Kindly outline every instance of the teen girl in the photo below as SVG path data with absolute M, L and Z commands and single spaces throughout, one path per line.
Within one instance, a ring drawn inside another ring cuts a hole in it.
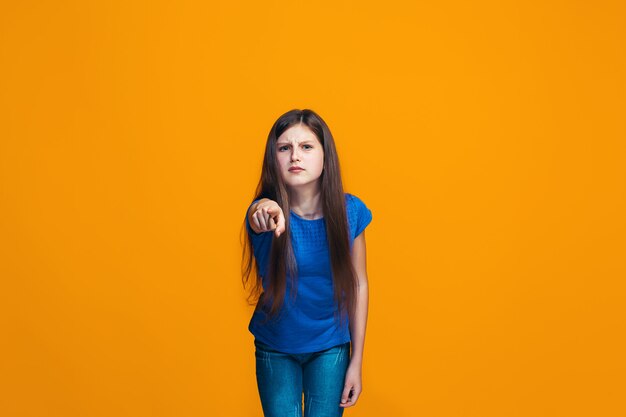
M 256 298 L 256 308 L 247 329 L 254 335 L 257 385 L 265 417 L 305 416 L 342 416 L 345 408 L 355 405 L 362 390 L 361 378 L 368 305 L 365 234 L 364 230 L 372 219 L 372 213 L 359 198 L 343 191 L 338 155 L 330 129 L 315 111 L 294 109 L 280 116 L 271 128 L 266 144 L 261 176 L 254 199 L 248 208 L 245 219 L 247 236 L 244 254 L 244 288 L 254 270 L 252 298 Z

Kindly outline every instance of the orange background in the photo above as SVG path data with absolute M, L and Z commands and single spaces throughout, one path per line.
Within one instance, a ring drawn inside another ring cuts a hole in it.
M 240 274 L 242 221 L 258 180 L 266 136 L 276 117 L 293 108 L 312 108 L 328 121 L 337 143 L 346 191 L 359 196 L 374 213 L 367 234 L 370 304 L 363 370 L 363 393 L 357 405 L 344 411 L 351 416 L 524 416 L 626 416 L 625 390 L 626 212 L 626 10 L 623 2 L 542 1 L 230 2 L 181 1 L 25 2 L 4 2 L 0 8 L 0 247 L 1 305 L 0 413 L 5 416 L 261 416 L 256 388 L 253 337 L 246 329 L 253 309 L 246 305 Z

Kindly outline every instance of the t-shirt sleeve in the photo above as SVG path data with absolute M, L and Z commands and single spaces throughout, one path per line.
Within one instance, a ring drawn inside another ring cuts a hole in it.
M 371 222 L 373 217 L 371 211 L 361 199 L 353 195 L 353 204 L 355 205 L 356 217 L 356 223 L 355 238 L 359 236 Z

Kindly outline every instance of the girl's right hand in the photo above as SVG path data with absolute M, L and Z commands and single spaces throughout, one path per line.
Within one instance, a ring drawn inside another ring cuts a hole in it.
M 275 201 L 265 198 L 256 203 L 255 211 L 251 211 L 250 218 L 250 224 L 253 230 L 257 233 L 272 231 L 274 231 L 277 238 L 285 231 L 285 220 L 283 212 L 280 206 Z

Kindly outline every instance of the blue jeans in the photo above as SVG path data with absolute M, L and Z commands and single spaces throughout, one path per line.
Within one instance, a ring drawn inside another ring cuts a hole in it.
M 302 395 L 304 391 L 304 416 L 309 417 L 339 417 L 343 415 L 343 408 L 339 406 L 344 386 L 345 376 L 350 359 L 350 342 L 332 347 L 318 352 L 294 354 L 280 352 L 255 339 L 256 374 L 258 389 L 265 417 L 303 417 Z

